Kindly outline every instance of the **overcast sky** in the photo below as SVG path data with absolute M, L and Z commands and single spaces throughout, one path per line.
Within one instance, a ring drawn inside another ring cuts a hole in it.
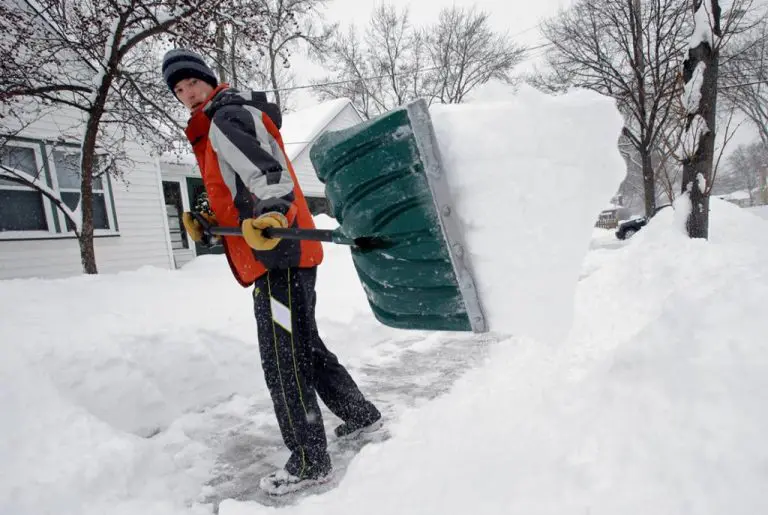
M 426 25 L 435 22 L 441 9 L 455 5 L 469 8 L 474 5 L 491 14 L 492 27 L 500 32 L 506 32 L 514 36 L 516 41 L 533 46 L 540 40 L 538 25 L 542 20 L 556 13 L 561 6 L 567 6 L 572 0 L 389 0 L 390 4 L 394 5 L 400 9 L 409 6 L 411 21 L 416 26 Z M 354 23 L 359 26 L 366 25 L 374 7 L 383 2 L 370 0 L 330 0 L 326 10 L 326 20 L 339 22 L 344 26 Z M 322 75 L 322 68 L 298 56 L 292 60 L 292 67 L 297 78 L 297 85 L 307 84 L 311 78 Z M 317 103 L 316 99 L 309 92 L 299 91 L 293 95 L 291 102 L 296 109 Z
M 411 21 L 416 26 L 429 24 L 436 21 L 440 10 L 451 5 L 461 6 L 469 8 L 475 6 L 491 14 L 491 21 L 494 29 L 510 34 L 518 42 L 530 46 L 534 46 L 542 42 L 538 27 L 541 21 L 557 13 L 559 9 L 569 6 L 573 0 L 387 0 L 398 8 L 409 6 Z M 327 20 L 339 22 L 344 26 L 354 23 L 359 26 L 367 24 L 373 9 L 382 0 L 330 0 L 325 12 Z M 297 55 L 292 60 L 292 67 L 296 77 L 297 85 L 308 84 L 311 79 L 323 75 L 323 69 L 307 59 Z M 505 86 L 494 83 L 478 88 L 472 97 L 487 100 L 500 100 L 513 93 Z M 308 89 L 294 92 L 290 100 L 291 107 L 299 109 L 313 105 L 318 102 Z M 752 142 L 756 137 L 756 132 L 747 124 L 742 124 L 730 146 L 731 151 L 737 144 Z M 530 69 L 542 51 L 531 52 L 534 58 L 521 65 L 517 70 Z M 768 0 L 755 0 L 755 7 L 768 5 Z M 726 10 L 730 4 L 731 0 L 721 0 L 720 5 Z

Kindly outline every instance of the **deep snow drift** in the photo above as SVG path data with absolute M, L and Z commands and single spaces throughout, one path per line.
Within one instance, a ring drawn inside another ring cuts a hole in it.
M 363 449 L 339 489 L 283 510 L 292 514 L 348 513 L 391 514 L 499 513 L 540 514 L 586 513 L 595 514 L 754 514 L 768 511 L 765 429 L 768 418 L 768 351 L 764 337 L 768 328 L 765 310 L 768 303 L 767 223 L 723 202 L 713 201 L 712 242 L 688 240 L 671 211 L 658 217 L 625 247 L 601 256 L 577 288 L 576 323 L 565 346 L 546 346 L 531 340 L 509 339 L 493 347 L 486 365 L 468 372 L 449 393 L 417 411 L 405 413 L 393 428 L 396 438 L 379 446 Z M 260 506 L 229 501 L 222 505 L 222 515 L 249 515 L 263 512 Z

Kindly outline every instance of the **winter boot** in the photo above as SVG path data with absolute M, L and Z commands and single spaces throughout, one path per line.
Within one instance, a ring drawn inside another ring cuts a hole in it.
M 266 493 L 273 496 L 280 496 L 300 491 L 310 487 L 326 483 L 332 479 L 334 470 L 330 470 L 323 475 L 315 477 L 307 477 L 301 478 L 290 473 L 284 469 L 280 469 L 260 479 L 259 487 Z
M 355 421 L 346 422 L 341 424 L 334 429 L 334 432 L 337 438 L 346 440 L 356 438 L 362 435 L 366 435 L 377 431 L 382 428 L 383 422 L 381 414 L 377 411 L 372 418 L 370 418 L 359 422 Z

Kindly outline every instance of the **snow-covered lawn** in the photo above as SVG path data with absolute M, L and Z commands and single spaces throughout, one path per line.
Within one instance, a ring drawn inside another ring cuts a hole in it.
M 593 513 L 669 513 L 754 514 L 768 511 L 768 446 L 764 445 L 768 399 L 768 316 L 767 223 L 723 202 L 713 202 L 711 242 L 691 241 L 683 237 L 672 212 L 664 212 L 622 248 L 595 247 L 583 265 L 591 267 L 577 287 L 575 322 L 567 342 L 556 345 L 497 335 L 478 337 L 398 331 L 379 326 L 366 310 L 354 277 L 343 265 L 346 255 L 332 248 L 320 280 L 320 324 L 325 338 L 390 417 L 392 440 L 365 448 L 351 464 L 337 489 L 282 509 L 290 513 Z M 215 504 L 246 485 L 226 480 L 226 469 L 235 474 L 262 453 L 280 465 L 279 438 L 261 377 L 248 292 L 233 285 L 222 258 L 206 257 L 177 273 L 147 269 L 133 273 L 52 281 L 26 280 L 0 282 L 0 308 L 3 312 L 0 406 L 0 505 L 2 514 L 86 513 L 115 514 L 174 514 L 211 513 Z M 272 509 L 225 499 L 220 514 L 251 514 Z
M 768 205 L 762 205 L 764 206 L 759 206 L 747 208 L 745 210 L 761 218 L 768 220 Z

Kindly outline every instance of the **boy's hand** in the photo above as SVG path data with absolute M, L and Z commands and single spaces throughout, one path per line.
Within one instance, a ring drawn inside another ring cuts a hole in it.
M 197 221 L 191 212 L 184 212 L 182 216 L 182 221 L 185 228 L 191 239 L 195 242 L 203 242 L 206 236 L 205 231 L 203 227 L 198 220 Z M 211 225 L 218 225 L 215 216 L 202 213 L 200 215 Z
M 288 228 L 288 220 L 284 215 L 278 212 L 268 212 L 256 218 L 250 218 L 243 221 L 241 227 L 243 236 L 249 246 L 255 250 L 266 251 L 274 249 L 280 242 L 282 238 L 267 238 L 263 236 L 262 230 L 270 227 L 277 228 Z

